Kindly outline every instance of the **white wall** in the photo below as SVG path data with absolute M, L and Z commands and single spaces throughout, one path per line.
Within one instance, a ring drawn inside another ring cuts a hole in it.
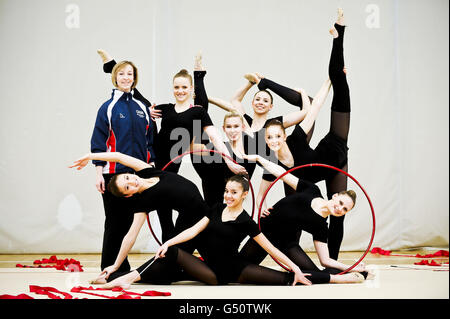
M 79 172 L 67 169 L 71 161 L 89 151 L 91 134 L 98 107 L 109 98 L 112 85 L 109 77 L 103 73 L 96 48 L 104 48 L 118 60 L 130 59 L 138 65 L 140 73 L 139 89 L 152 103 L 172 102 L 171 78 L 181 67 L 192 70 L 194 54 L 201 49 L 207 71 L 206 86 L 209 96 L 228 98 L 245 82 L 242 74 L 255 71 L 288 86 L 301 87 L 313 95 L 326 77 L 331 44 L 328 31 L 335 19 L 337 6 L 344 7 L 348 25 L 345 41 L 345 55 L 352 100 L 352 116 L 349 146 L 349 172 L 363 185 L 375 207 L 377 226 L 374 245 L 389 249 L 420 246 L 448 246 L 448 0 L 403 0 L 391 1 L 329 0 L 325 1 L 295 0 L 276 1 L 136 0 L 124 5 L 123 1 L 52 0 L 30 1 L 0 0 L 0 39 L 2 46 L 0 65 L 1 110 L 0 125 L 0 200 L 1 206 L 0 253 L 97 252 L 101 250 L 104 216 L 101 198 L 95 189 L 93 166 Z M 346 218 L 345 250 L 366 249 L 372 228 L 369 206 L 359 191 L 358 209 Z M 313 146 L 326 134 L 329 124 L 329 97 L 318 119 L 312 142 Z M 153 251 L 155 246 L 145 226 L 134 251 Z M 273 115 L 285 114 L 296 109 L 276 97 Z M 211 105 L 211 117 L 218 126 L 222 124 L 223 112 Z M 281 197 L 281 188 L 277 184 L 267 199 L 272 204 Z M 181 174 L 200 182 L 187 162 L 182 168 Z M 254 88 L 244 101 L 249 111 Z M 309 236 L 305 236 L 302 244 L 307 248 L 312 247 Z M 254 188 L 258 188 L 259 170 L 253 180 Z

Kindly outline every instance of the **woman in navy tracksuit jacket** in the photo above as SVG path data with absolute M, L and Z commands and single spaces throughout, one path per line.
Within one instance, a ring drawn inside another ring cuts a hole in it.
M 123 61 L 116 64 L 112 72 L 112 81 L 115 86 L 110 99 L 101 106 L 98 112 L 91 140 L 91 152 L 120 152 L 152 164 L 156 159 L 153 147 L 157 134 L 156 125 L 151 119 L 149 110 L 150 104 L 135 88 L 137 81 L 137 70 L 133 63 L 128 61 Z M 133 172 L 129 168 L 118 163 L 93 161 L 97 171 L 97 179 L 96 184 L 97 188 L 102 194 L 105 213 L 105 220 L 101 264 L 102 269 L 114 263 L 120 248 L 122 240 L 132 223 L 133 214 L 130 210 L 127 199 L 113 196 L 105 187 L 113 176 L 118 173 Z M 127 259 L 121 267 L 121 271 L 130 271 L 130 266 Z

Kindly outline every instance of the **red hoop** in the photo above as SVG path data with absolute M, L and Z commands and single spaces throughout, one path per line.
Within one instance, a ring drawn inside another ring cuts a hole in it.
M 161 170 L 163 171 L 175 161 L 180 158 L 184 157 L 185 155 L 197 153 L 202 153 L 206 151 L 200 150 L 196 150 L 198 151 L 188 151 L 180 155 L 179 155 L 167 163 Z M 255 206 L 255 199 L 254 192 L 250 179 L 250 175 L 248 181 L 252 196 L 252 212 L 251 216 L 252 220 L 254 218 Z M 152 228 L 149 218 L 149 214 L 147 214 L 147 222 L 149 229 L 157 243 L 158 243 L 160 247 L 162 244 L 158 239 L 155 234 Z M 234 159 L 227 155 L 219 151 L 215 150 L 208 150 L 207 152 L 211 152 L 220 154 L 234 162 L 235 164 L 239 164 Z
M 314 167 L 312 166 L 329 168 L 335 170 L 344 174 L 351 179 L 357 184 L 364 194 L 368 201 L 371 209 L 372 217 L 372 232 L 370 241 L 368 246 L 366 250 L 362 256 L 354 264 L 344 271 L 338 274 L 340 275 L 344 274 L 348 272 L 358 265 L 365 257 L 369 251 L 374 239 L 375 233 L 375 225 L 376 227 L 375 218 L 375 214 L 373 206 L 371 201 L 368 195 L 364 189 L 356 179 L 348 173 L 336 167 L 324 164 L 312 163 L 313 164 L 308 164 L 295 167 L 285 172 L 277 178 L 270 184 L 268 188 L 264 194 L 260 203 L 258 214 L 258 225 L 261 230 L 260 221 L 261 215 L 262 205 L 269 191 L 276 182 L 289 173 L 293 171 L 307 167 Z M 273 260 L 286 270 L 291 270 L 288 268 L 272 257 Z

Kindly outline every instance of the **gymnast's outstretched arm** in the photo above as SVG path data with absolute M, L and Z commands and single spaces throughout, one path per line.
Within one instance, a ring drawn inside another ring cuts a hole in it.
M 294 271 L 295 277 L 295 281 L 294 279 L 293 286 L 296 282 L 300 282 L 303 284 L 308 285 L 312 285 L 311 281 L 304 277 L 310 274 L 303 274 L 298 266 L 293 262 L 284 254 L 278 249 L 268 240 L 264 234 L 260 233 L 257 236 L 253 237 L 256 243 L 257 243 L 268 253 L 273 257 L 281 262 L 290 268 L 293 273 Z
M 176 236 L 167 241 L 162 245 L 159 248 L 155 255 L 155 258 L 161 258 L 165 257 L 165 254 L 170 246 L 173 246 L 190 240 L 194 238 L 206 228 L 209 223 L 209 218 L 205 216 L 199 221 L 195 224 L 189 228 L 180 233 Z
M 244 155 L 243 158 L 249 160 L 249 161 L 258 162 L 270 173 L 278 178 L 279 177 L 286 172 L 286 170 L 277 164 L 270 161 L 259 155 Z M 281 179 L 292 188 L 295 190 L 299 181 L 299 179 L 290 173 L 284 175 Z
M 305 108 L 306 106 L 309 110 L 306 115 L 302 122 L 299 125 L 307 135 L 312 128 L 319 113 L 319 112 L 327 97 L 331 87 L 331 83 L 330 79 L 327 79 L 316 94 L 310 106 L 308 105 L 310 104 L 309 99 L 306 93 L 302 92 L 302 97 Z
M 328 247 L 327 243 L 322 242 L 315 240 L 314 241 L 314 245 L 319 258 L 319 260 L 322 266 L 328 268 L 333 268 L 345 271 L 349 266 L 331 258 L 329 255 Z M 356 267 L 351 270 L 351 271 L 356 272 L 362 272 L 366 271 L 365 266 L 363 263 L 359 263 Z
M 134 245 L 134 244 L 142 226 L 146 219 L 147 215 L 144 211 L 140 213 L 135 213 L 134 216 L 133 222 L 128 232 L 123 239 L 119 252 L 113 265 L 105 268 L 102 272 L 99 277 L 105 276 L 103 277 L 106 279 L 109 277 L 111 273 L 115 272 L 120 267 L 122 263 L 128 255 L 129 252 Z
M 75 161 L 73 165 L 69 166 L 69 168 L 77 168 L 77 170 L 81 170 L 83 168 L 88 164 L 89 160 L 98 160 L 112 162 L 118 162 L 125 166 L 132 168 L 135 172 L 152 166 L 145 162 L 125 154 L 118 152 L 101 152 L 99 153 L 89 153 Z

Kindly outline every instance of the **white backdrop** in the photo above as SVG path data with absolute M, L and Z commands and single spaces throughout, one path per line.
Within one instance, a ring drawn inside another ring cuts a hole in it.
M 192 70 L 195 53 L 201 49 L 207 71 L 206 86 L 209 96 L 229 98 L 245 81 L 242 75 L 248 72 L 259 72 L 276 81 L 292 87 L 301 87 L 313 95 L 326 77 L 332 40 L 327 31 L 335 20 L 337 7 L 344 7 L 348 27 L 345 36 L 345 55 L 352 101 L 352 117 L 349 144 L 349 172 L 358 179 L 369 195 L 375 208 L 377 225 L 374 245 L 389 249 L 424 246 L 447 247 L 449 234 L 448 158 L 448 0 L 346 0 L 336 1 L 287 0 L 281 1 L 247 0 L 212 1 L 208 0 L 99 1 L 77 0 L 0 0 L 0 39 L 2 46 L 0 65 L 1 114 L 0 121 L 0 253 L 76 253 L 97 252 L 101 250 L 104 216 L 101 198 L 94 186 L 95 169 L 91 166 L 80 172 L 66 168 L 72 161 L 87 152 L 98 107 L 109 98 L 112 86 L 109 76 L 103 73 L 96 49 L 104 48 L 118 60 L 130 59 L 138 65 L 140 73 L 139 89 L 152 103 L 172 102 L 171 77 L 181 68 Z M 343 250 L 365 250 L 372 228 L 369 206 L 359 190 L 358 208 L 346 217 Z M 330 96 L 318 117 L 312 145 L 328 132 Z M 155 244 L 145 226 L 135 247 L 134 252 L 154 252 Z M 296 109 L 275 96 L 273 115 L 285 114 Z M 220 128 L 224 112 L 211 105 L 211 118 Z M 200 183 L 189 163 L 184 163 L 180 173 Z M 269 205 L 281 197 L 281 185 L 277 184 L 268 197 Z M 310 237 L 304 236 L 302 243 L 307 250 L 312 247 Z M 258 189 L 261 172 L 257 170 L 252 185 Z M 252 89 L 244 101 L 249 113 Z M 158 232 L 157 220 L 151 213 L 153 223 Z

